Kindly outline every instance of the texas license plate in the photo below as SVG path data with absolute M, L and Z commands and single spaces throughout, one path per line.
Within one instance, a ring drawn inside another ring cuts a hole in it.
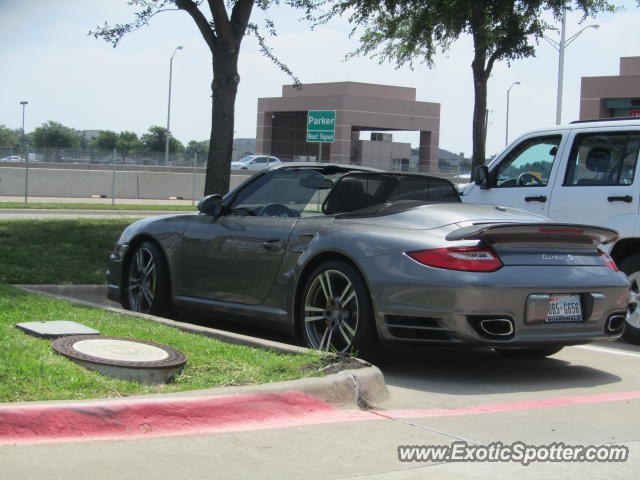
M 551 295 L 548 310 L 546 321 L 548 323 L 579 322 L 583 321 L 580 300 L 580 295 Z

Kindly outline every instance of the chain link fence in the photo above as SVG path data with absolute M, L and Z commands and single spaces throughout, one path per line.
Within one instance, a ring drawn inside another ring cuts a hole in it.
M 206 154 L 195 154 L 177 153 L 171 154 L 165 163 L 165 152 L 137 152 L 124 155 L 115 151 L 88 149 L 65 149 L 61 148 L 29 149 L 23 153 L 20 149 L 0 147 L 0 197 L 24 197 L 25 202 L 31 197 L 106 198 L 115 203 L 116 199 L 187 200 L 194 202 L 203 195 L 205 174 L 207 158 Z M 446 178 L 457 184 L 470 182 L 470 173 L 461 166 L 442 166 L 436 171 L 428 174 Z M 391 166 L 391 170 L 411 172 L 418 171 L 415 162 L 397 161 Z M 254 172 L 250 171 L 232 171 L 231 187 L 234 187 Z M 316 159 L 310 156 L 306 161 L 312 162 Z M 282 158 L 283 161 L 302 160 Z

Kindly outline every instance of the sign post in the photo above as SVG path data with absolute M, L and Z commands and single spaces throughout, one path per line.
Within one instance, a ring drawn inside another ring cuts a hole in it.
M 320 110 L 316 111 L 310 110 L 307 116 L 307 134 L 306 141 L 312 143 L 319 143 L 319 152 L 318 161 L 322 162 L 322 143 L 333 143 L 335 138 L 335 128 L 336 110 Z

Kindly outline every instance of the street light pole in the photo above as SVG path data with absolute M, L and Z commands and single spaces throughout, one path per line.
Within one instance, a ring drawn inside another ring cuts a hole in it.
M 510 91 L 514 86 L 518 85 L 522 82 L 517 81 L 513 82 L 511 86 L 507 89 L 506 106 L 506 119 L 505 140 L 505 146 L 509 145 L 508 144 L 509 130 L 509 113 L 510 101 L 509 103 L 510 97 Z
M 586 30 L 590 28 L 596 29 L 600 28 L 598 24 L 589 25 L 584 27 L 566 40 L 566 15 L 567 9 L 565 5 L 563 8 L 561 23 L 560 41 L 558 42 L 544 35 L 543 38 L 559 52 L 558 67 L 557 97 L 556 108 L 556 122 L 557 126 L 561 123 L 562 111 L 563 85 L 565 49 L 569 45 L 581 34 Z
M 562 107 L 563 87 L 564 65 L 564 60 L 566 44 L 565 36 L 566 34 L 566 7 L 563 7 L 561 26 L 560 42 L 558 46 L 559 57 L 558 64 L 558 76 L 556 110 L 556 125 L 561 124 Z
M 21 134 L 22 152 L 23 157 L 25 160 L 25 193 L 24 202 L 27 203 L 28 197 L 28 155 L 26 154 L 25 137 L 25 108 L 29 101 L 20 101 L 20 105 L 22 105 L 22 136 Z
M 170 125 L 171 96 L 172 78 L 172 64 L 174 56 L 177 50 L 181 50 L 184 48 L 181 46 L 177 46 L 174 50 L 170 58 L 169 80 L 168 97 L 167 125 L 166 132 L 165 157 L 165 167 L 168 163 L 169 153 Z

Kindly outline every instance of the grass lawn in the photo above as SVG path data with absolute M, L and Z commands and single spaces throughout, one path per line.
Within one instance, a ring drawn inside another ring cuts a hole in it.
M 134 220 L 130 219 L 68 219 L 46 220 L 0 220 L 0 283 L 19 284 L 102 284 L 106 282 L 105 273 L 108 257 L 123 229 Z
M 0 350 L 0 402 L 117 397 L 135 394 L 160 393 L 233 385 L 256 384 L 274 382 L 321 374 L 321 365 L 325 364 L 318 354 L 289 355 L 263 350 L 227 344 L 207 337 L 191 334 L 146 320 L 77 305 L 48 297 L 29 293 L 0 283 L 0 336 L 2 343 Z M 78 322 L 98 330 L 104 335 L 128 337 L 157 342 L 174 347 L 186 354 L 188 362 L 183 371 L 172 383 L 158 386 L 147 386 L 132 382 L 110 378 L 85 369 L 53 351 L 50 340 L 34 338 L 14 327 L 17 322 L 69 320 Z
M 101 203 L 40 203 L 36 202 L 32 203 L 16 202 L 0 202 L 0 209 L 4 208 L 9 209 L 68 209 L 91 210 L 136 210 L 159 211 L 196 211 L 196 207 L 189 205 L 173 205 L 143 204 L 114 204 L 116 205 Z

